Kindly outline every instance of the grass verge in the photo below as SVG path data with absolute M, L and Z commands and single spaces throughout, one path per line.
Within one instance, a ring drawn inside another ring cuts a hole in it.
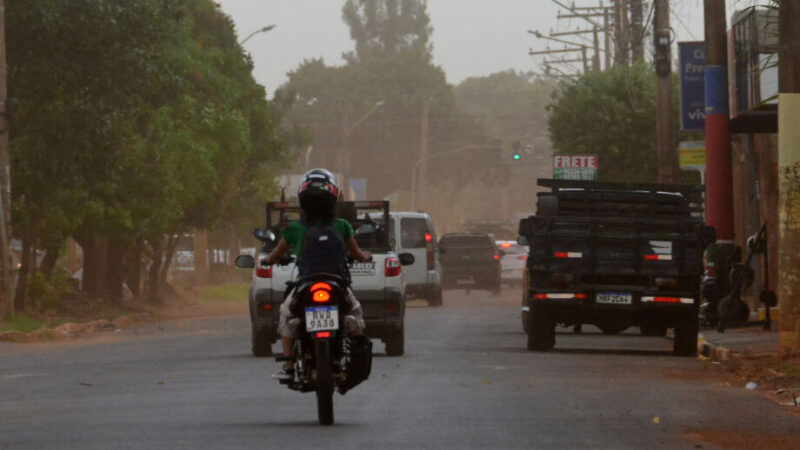
M 209 303 L 215 302 L 234 303 L 245 303 L 248 301 L 249 289 L 249 283 L 245 282 L 241 283 L 227 283 L 211 286 L 205 286 L 197 289 L 197 297 L 199 301 Z
M 24 333 L 35 331 L 42 327 L 47 322 L 39 318 L 32 317 L 22 314 L 18 314 L 11 318 L 7 317 L 4 321 L 0 322 L 0 332 L 13 331 L 26 332 Z

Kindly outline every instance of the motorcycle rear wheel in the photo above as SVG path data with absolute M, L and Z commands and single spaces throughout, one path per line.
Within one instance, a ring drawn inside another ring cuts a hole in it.
M 317 384 L 316 391 L 319 423 L 323 425 L 330 425 L 334 423 L 333 398 L 334 385 L 331 362 L 330 341 L 323 339 L 319 339 L 315 341 L 315 361 L 317 372 Z

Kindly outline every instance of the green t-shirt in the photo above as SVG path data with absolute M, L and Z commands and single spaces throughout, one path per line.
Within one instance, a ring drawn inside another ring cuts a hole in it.
M 302 221 L 294 221 L 280 232 L 280 236 L 285 239 L 288 245 L 292 248 L 299 265 L 302 247 L 308 227 Z M 333 229 L 340 234 L 345 244 L 354 236 L 354 231 L 352 225 L 346 220 L 339 218 L 334 218 L 332 225 Z

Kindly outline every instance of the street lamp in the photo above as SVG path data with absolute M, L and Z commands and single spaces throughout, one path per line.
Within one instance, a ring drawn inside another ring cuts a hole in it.
M 266 26 L 265 26 L 253 32 L 243 39 L 239 44 L 241 46 L 256 34 L 261 33 L 267 32 L 275 28 L 277 26 L 274 24 Z

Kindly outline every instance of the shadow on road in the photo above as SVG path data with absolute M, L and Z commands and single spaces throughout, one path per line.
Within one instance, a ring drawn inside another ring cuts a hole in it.
M 614 355 L 641 356 L 671 356 L 673 351 L 659 350 L 620 349 L 584 348 L 559 348 L 557 347 L 549 351 L 549 353 L 576 354 Z

